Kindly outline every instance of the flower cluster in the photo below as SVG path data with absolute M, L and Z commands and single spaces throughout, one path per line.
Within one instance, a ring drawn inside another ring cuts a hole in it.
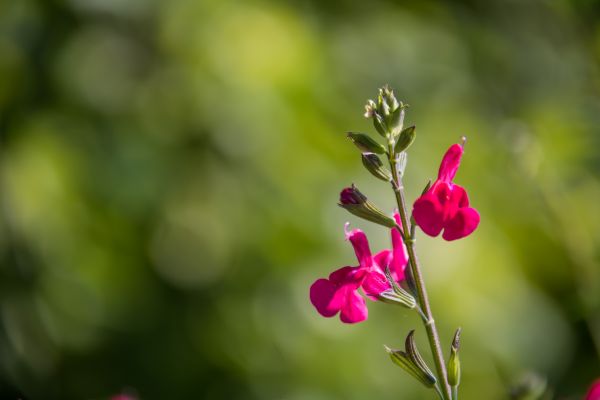
M 310 300 L 320 314 L 325 317 L 334 317 L 339 311 L 341 321 L 347 323 L 355 323 L 363 321 L 367 318 L 368 312 L 364 298 L 358 292 L 359 288 L 363 289 L 364 294 L 372 300 L 378 300 L 381 293 L 390 288 L 390 284 L 387 279 L 384 272 L 388 267 L 394 280 L 398 282 L 404 280 L 404 272 L 408 259 L 407 253 L 399 232 L 395 228 L 391 230 L 392 250 L 388 249 L 383 250 L 373 256 L 365 233 L 359 229 L 348 231 L 346 223 L 346 237 L 353 246 L 359 265 L 354 267 L 348 266 L 343 267 L 331 273 L 328 279 L 317 279 L 310 288 Z M 347 189 L 340 194 L 347 197 Z M 399 216 L 396 212 L 394 218 L 399 222 Z
M 392 250 L 384 250 L 372 256 L 366 236 L 363 231 L 357 229 L 346 233 L 346 237 L 352 243 L 360 265 L 354 267 L 346 266 L 331 273 L 328 279 L 317 279 L 310 288 L 310 298 L 313 305 L 322 316 L 331 317 L 339 312 L 342 322 L 353 323 L 364 321 L 369 316 L 364 298 L 357 292 L 361 288 L 367 297 L 373 300 L 381 300 L 381 293 L 391 287 L 383 273 L 388 265 L 396 282 L 401 282 L 404 278 L 404 270 L 408 261 L 406 249 L 401 235 L 397 228 L 401 225 L 399 213 L 395 212 L 393 221 L 368 202 L 365 196 L 353 186 L 343 189 L 340 195 L 340 205 L 352 213 L 365 219 L 387 226 L 391 226 L 388 220 L 397 226 L 391 229 L 392 243 Z M 478 212 L 470 206 L 466 190 L 452 181 L 458 169 L 464 151 L 462 144 L 453 144 L 443 157 L 439 170 L 438 178 L 430 188 L 413 204 L 413 216 L 416 223 L 427 235 L 436 236 L 443 230 L 443 239 L 450 241 L 465 237 L 473 232 L 478 226 L 480 219 Z
M 477 227 L 480 221 L 479 213 L 473 208 L 469 206 L 469 200 L 465 189 L 452 181 L 458 169 L 462 155 L 464 151 L 462 144 L 453 144 L 445 154 L 439 169 L 438 178 L 430 188 L 419 198 L 415 202 L 413 208 L 413 216 L 418 226 L 429 236 L 438 236 L 443 229 L 443 239 L 450 241 L 462 238 L 472 233 Z
M 391 216 L 380 209 L 353 185 L 340 192 L 339 206 L 355 216 L 391 230 L 392 249 L 384 249 L 373 256 L 365 233 L 360 228 L 349 231 L 346 223 L 346 237 L 353 246 L 358 262 L 358 266 L 345 266 L 334 271 L 326 278 L 317 279 L 310 287 L 310 300 L 318 313 L 325 317 L 339 316 L 343 323 L 357 323 L 368 319 L 367 299 L 399 305 L 418 312 L 428 336 L 436 372 L 432 372 L 418 350 L 413 329 L 406 336 L 404 350 L 385 347 L 392 361 L 425 386 L 435 390 L 442 400 L 456 400 L 460 378 L 459 343 L 460 327 L 456 332 L 446 367 L 439 337 L 425 287 L 419 263 L 415 254 L 416 226 L 428 235 L 437 236 L 443 231 L 442 238 L 448 241 L 464 238 L 476 229 L 480 221 L 479 213 L 469 205 L 469 200 L 465 189 L 453 182 L 464 151 L 462 144 L 453 144 L 443 157 L 436 181 L 414 202 L 412 211 L 407 209 L 402 180 L 407 163 L 407 151 L 416 139 L 416 126 L 404 127 L 405 109 L 409 106 L 396 99 L 392 90 L 386 86 L 379 90 L 376 101 L 368 100 L 365 116 L 372 120 L 375 130 L 386 142 L 382 143 L 367 134 L 349 131 L 348 137 L 361 153 L 361 161 L 366 170 L 379 180 L 389 184 L 393 190 L 398 210 Z

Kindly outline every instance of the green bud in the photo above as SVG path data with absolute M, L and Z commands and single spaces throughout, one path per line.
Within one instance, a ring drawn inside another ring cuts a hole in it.
M 366 220 L 391 228 L 395 227 L 396 223 L 394 219 L 386 215 L 378 208 L 368 201 L 367 197 L 362 194 L 354 185 L 350 187 L 343 189 L 340 195 L 340 201 L 338 205 L 354 215 Z
M 460 346 L 460 340 L 461 328 L 458 328 L 455 333 L 453 341 L 451 347 L 450 355 L 447 366 L 448 379 L 448 383 L 452 386 L 458 386 L 460 383 L 460 378 L 461 372 L 460 361 L 458 353 Z
M 369 100 L 365 107 L 365 117 L 372 118 L 375 127 L 378 133 L 385 137 L 391 135 L 394 139 L 401 132 L 404 117 L 404 113 L 403 109 L 408 106 L 397 100 L 392 90 L 387 85 L 379 89 L 377 101 Z
M 380 179 L 387 182 L 391 181 L 392 177 L 390 172 L 384 167 L 382 162 L 376 154 L 372 153 L 362 153 L 362 162 L 365 167 L 371 174 Z
M 394 150 L 396 154 L 400 153 L 406 150 L 412 144 L 416 137 L 416 131 L 415 126 L 411 126 L 402 130 L 397 140 Z
M 387 127 L 384 119 L 379 113 L 375 112 L 373 115 L 373 123 L 375 128 L 379 134 L 383 137 L 387 137 Z
M 348 132 L 347 136 L 354 144 L 357 148 L 363 152 L 369 152 L 373 153 L 382 154 L 386 153 L 386 150 L 384 146 L 377 142 L 369 136 L 365 134 L 361 133 Z

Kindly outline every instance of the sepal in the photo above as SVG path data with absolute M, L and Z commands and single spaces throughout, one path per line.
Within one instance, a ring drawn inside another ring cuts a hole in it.
M 376 154 L 372 153 L 362 153 L 362 162 L 366 169 L 374 176 L 382 180 L 387 182 L 391 181 L 392 177 L 390 171 L 385 168 L 382 162 Z
M 397 283 L 393 278 L 390 271 L 389 266 L 387 266 L 385 272 L 386 277 L 391 287 L 391 288 L 379 294 L 380 300 L 384 302 L 402 305 L 407 308 L 412 309 L 416 307 L 416 301 L 414 297 L 409 293 L 397 284 Z
M 384 346 L 391 360 L 420 382 L 425 386 L 429 388 L 433 388 L 436 383 L 436 378 L 432 375 L 428 375 L 421 370 L 414 364 L 409 355 L 405 352 L 401 350 L 395 350 L 388 347 Z

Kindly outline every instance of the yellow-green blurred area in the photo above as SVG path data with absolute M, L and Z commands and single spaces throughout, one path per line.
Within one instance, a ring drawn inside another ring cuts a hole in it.
M 386 82 L 409 107 L 406 122 L 417 125 L 417 140 L 409 151 L 405 182 L 410 203 L 436 173 L 443 152 L 464 134 L 469 138 L 456 182 L 466 188 L 483 221 L 473 236 L 452 243 L 418 234 L 417 247 L 446 355 L 455 328 L 463 327 L 461 399 L 506 399 L 510 383 L 528 370 L 546 378 L 557 399 L 579 399 L 600 370 L 600 2 L 592 0 L 391 1 L 71 0 L 7 0 L 0 2 L 0 399 L 102 399 L 126 389 L 144 399 L 270 399 L 287 400 L 430 399 L 436 396 L 391 363 L 382 346 L 402 347 L 407 331 L 417 328 L 417 344 L 430 361 L 426 337 L 416 312 L 369 301 L 369 321 L 352 326 L 320 317 L 308 301 L 310 283 L 342 266 L 357 264 L 350 245 L 344 241 L 343 223 L 366 230 L 374 252 L 390 246 L 388 231 L 352 217 L 336 205 L 339 190 L 353 182 L 374 202 L 390 213 L 394 206 L 392 189 L 363 170 L 358 152 L 344 136 L 348 130 L 376 133 L 362 115 L 364 103 Z

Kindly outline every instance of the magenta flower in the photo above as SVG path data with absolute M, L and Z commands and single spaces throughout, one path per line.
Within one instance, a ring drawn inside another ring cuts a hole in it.
M 585 400 L 600 400 L 600 379 L 597 379 L 592 385 L 586 395 Z
M 346 237 L 352 244 L 359 263 L 356 267 L 345 266 L 331 273 L 328 279 L 319 279 L 312 284 L 310 290 L 310 300 L 319 313 L 325 317 L 332 317 L 339 313 L 341 321 L 347 323 L 356 323 L 366 320 L 368 316 L 368 310 L 364 299 L 357 290 L 362 287 L 366 296 L 375 301 L 382 292 L 391 287 L 384 273 L 385 269 L 389 266 L 392 277 L 398 282 L 404 279 L 404 270 L 408 260 L 407 254 L 399 232 L 392 230 L 392 250 L 386 249 L 372 256 L 367 238 L 363 231 L 356 229 L 351 231 L 346 231 Z M 398 214 L 394 216 L 398 220 Z
M 454 144 L 448 150 L 444 156 L 439 169 L 438 178 L 426 193 L 417 199 L 413 206 L 413 216 L 417 224 L 428 236 L 438 236 L 443 229 L 443 239 L 450 241 L 466 237 L 476 229 L 480 221 L 479 213 L 473 208 L 469 206 L 469 201 L 466 190 L 452 181 L 458 169 L 462 155 L 464 151 L 462 145 Z

